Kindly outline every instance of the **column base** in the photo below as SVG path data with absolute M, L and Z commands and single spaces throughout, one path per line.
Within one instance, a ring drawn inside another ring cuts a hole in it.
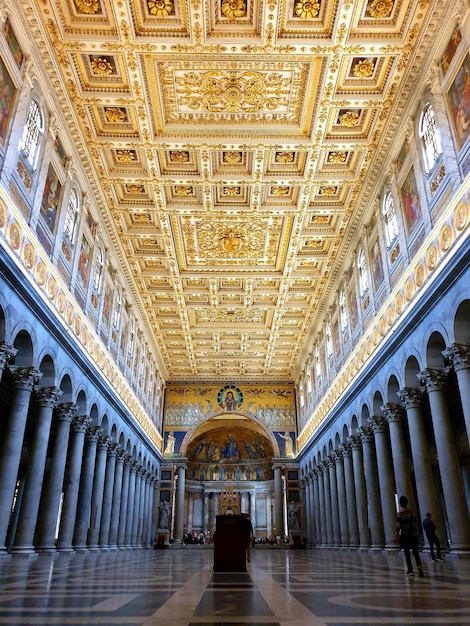
M 10 550 L 9 549 L 10 553 L 14 554 L 35 555 L 36 553 L 35 549 L 33 545 L 22 545 L 24 546 L 18 545 L 20 546 L 12 546 Z

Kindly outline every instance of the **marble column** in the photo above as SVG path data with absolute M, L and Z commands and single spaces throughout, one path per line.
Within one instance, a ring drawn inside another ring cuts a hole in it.
M 116 452 L 114 479 L 113 496 L 112 500 L 110 526 L 109 529 L 109 548 L 113 550 L 118 550 L 118 533 L 120 516 L 122 509 L 121 505 L 122 501 L 122 494 L 123 472 L 124 461 L 127 455 L 125 451 L 120 447 Z
M 82 415 L 74 418 L 71 427 L 72 431 L 70 452 L 66 468 L 66 472 L 64 480 L 64 496 L 57 542 L 57 551 L 62 552 L 69 552 L 73 550 L 72 541 L 77 512 L 81 468 L 83 460 L 83 453 L 84 449 L 85 435 L 91 421 L 90 417 L 86 415 Z
M 132 534 L 134 518 L 137 513 L 136 506 L 136 497 L 137 493 L 136 490 L 138 466 L 136 459 L 132 459 L 130 462 L 130 471 L 129 475 L 128 490 L 123 487 L 122 496 L 122 506 L 123 510 L 127 505 L 127 511 L 125 525 L 125 533 L 123 543 L 120 543 L 118 538 L 118 544 L 120 548 L 125 547 L 130 548 L 132 544 Z
M 204 529 L 203 529 L 206 533 L 209 529 L 212 533 L 213 530 L 210 525 L 209 520 L 210 522 L 209 511 L 209 492 L 205 491 L 204 490 L 203 497 L 203 523 Z
M 445 371 L 437 369 L 427 369 L 419 374 L 420 381 L 425 385 L 429 398 L 433 426 L 444 499 L 446 507 L 452 550 L 470 551 L 470 520 L 456 446 L 454 440 L 454 435 L 444 392 L 446 383 L 447 375 Z
M 177 471 L 178 478 L 177 482 L 176 491 L 175 523 L 175 542 L 180 543 L 183 537 L 184 531 L 184 515 L 185 493 L 185 479 L 186 465 L 179 465 Z
M 311 484 L 312 494 L 312 506 L 311 513 L 313 521 L 313 526 L 314 532 L 312 538 L 311 538 L 314 545 L 321 545 L 321 531 L 320 512 L 319 497 L 318 476 L 316 471 L 312 470 L 310 473 Z
M 103 503 L 106 465 L 109 440 L 108 436 L 100 436 L 98 440 L 97 447 L 96 461 L 93 484 L 91 503 L 90 525 L 87 536 L 87 545 L 89 550 L 97 550 L 99 547 L 99 532 L 101 523 Z
M 397 549 L 397 545 L 393 540 L 395 535 L 396 521 L 395 490 L 395 484 L 388 435 L 388 426 L 386 420 L 380 416 L 372 416 L 369 421 L 372 430 L 374 435 L 378 473 L 381 506 L 382 514 L 385 545 L 386 549 Z
M 301 490 L 303 506 L 302 510 L 301 519 L 301 526 L 303 530 L 303 536 L 310 540 L 311 533 L 309 512 L 310 508 L 310 495 L 308 487 L 309 487 L 307 478 L 301 479 Z
M 142 467 L 139 465 L 137 465 L 135 473 L 134 505 L 134 508 L 132 518 L 130 539 L 129 544 L 131 547 L 135 547 L 137 544 L 137 537 L 139 530 L 141 522 L 141 498 L 142 476 Z
M 273 535 L 272 512 L 272 496 L 270 491 L 265 491 L 266 511 L 266 534 L 268 538 Z
M 344 470 L 343 449 L 339 449 L 335 451 L 336 467 L 336 473 L 338 501 L 340 536 L 340 544 L 342 548 L 348 547 L 350 542 L 347 506 L 346 488 Z
M 356 505 L 359 534 L 359 549 L 369 549 L 371 544 L 371 539 L 368 515 L 368 506 L 366 486 L 366 481 L 364 471 L 364 460 L 363 449 L 360 436 L 356 435 L 352 435 L 347 442 L 351 445 L 354 474 L 354 478 L 356 498 Z
M 42 377 L 42 373 L 37 369 L 30 367 L 7 366 L 10 372 L 12 386 L 15 390 L 10 405 L 9 414 L 2 437 L 2 445 L 0 455 L 0 553 L 7 550 L 5 545 L 16 486 L 27 419 L 31 396 L 34 387 Z
M 371 550 L 382 550 L 385 544 L 379 482 L 377 464 L 377 458 L 372 430 L 367 427 L 360 427 L 359 432 L 362 441 L 363 449 L 367 497 L 369 505 L 369 521 L 371 536 Z
M 321 547 L 328 547 L 327 521 L 326 516 L 325 497 L 323 475 L 323 468 L 321 464 L 318 464 L 315 470 L 317 478 L 318 489 L 319 497 L 319 517 L 320 527 L 319 542 L 318 542 Z
M 323 483 L 324 503 L 325 518 L 326 526 L 325 525 L 326 534 L 327 547 L 331 548 L 334 544 L 332 513 L 331 500 L 331 492 L 329 476 L 329 460 L 324 460 L 321 464 L 321 479 Z
M 35 404 L 38 408 L 36 424 L 32 437 L 29 460 L 26 471 L 24 491 L 21 501 L 20 513 L 15 535 L 14 545 L 11 549 L 12 552 L 30 553 L 34 551 L 33 541 L 38 518 L 40 499 L 44 477 L 46 461 L 53 411 L 59 401 L 62 391 L 55 387 L 35 387 Z
M 462 409 L 464 417 L 468 440 L 470 443 L 470 346 L 463 344 L 455 344 L 441 353 L 451 361 L 453 367 L 456 373 L 461 400 Z
M 284 535 L 283 512 L 282 480 L 281 471 L 281 466 L 278 465 L 274 467 L 274 517 L 275 531 L 276 537 L 281 537 Z
M 341 537 L 339 511 L 336 466 L 336 458 L 334 454 L 331 454 L 327 460 L 330 491 L 332 525 L 333 545 L 338 548 L 341 544 Z
M 192 532 L 194 529 L 194 493 L 192 492 L 188 492 L 187 499 L 188 503 L 187 512 L 187 524 L 186 524 L 188 532 Z
M 96 459 L 97 445 L 100 436 L 102 432 L 100 427 L 96 426 L 92 426 L 87 429 L 85 436 L 85 442 L 78 495 L 77 510 L 73 539 L 72 543 L 75 550 L 83 550 L 87 549 L 87 537 L 90 526 L 91 514 L 91 501 Z
M 126 529 L 128 521 L 129 508 L 133 504 L 129 505 L 129 491 L 131 468 L 133 461 L 132 456 L 128 454 L 124 454 L 123 459 L 123 464 L 120 505 L 118 526 L 117 545 L 122 550 L 126 545 Z
M 115 475 L 115 467 L 118 450 L 118 445 L 110 440 L 108 444 L 104 485 L 103 494 L 102 511 L 98 539 L 98 545 L 101 550 L 109 549 L 109 539 L 111 519 L 114 487 Z
M 341 446 L 341 448 L 344 466 L 344 474 L 347 512 L 347 517 L 349 533 L 349 547 L 355 549 L 359 547 L 359 533 L 357 512 L 355 488 L 351 446 L 348 442 Z
M 155 536 L 156 532 L 156 505 L 157 491 L 159 483 L 157 477 L 152 475 L 150 479 L 150 488 L 149 511 L 149 538 L 148 536 L 149 547 L 153 546 Z
M 148 547 L 148 531 L 150 519 L 149 514 L 150 483 L 150 473 L 142 468 L 141 493 L 141 499 L 140 514 L 141 524 L 138 530 L 138 537 L 137 539 L 138 547 Z
M 252 521 L 254 533 L 255 537 L 259 525 L 257 517 L 256 504 L 256 495 L 255 491 L 250 491 L 248 495 L 249 497 L 249 514 Z
M 411 506 L 415 509 L 412 503 L 413 499 L 411 497 L 413 490 L 411 479 L 411 464 L 406 449 L 404 426 L 404 413 L 403 409 L 400 405 L 388 403 L 381 407 L 385 418 L 389 425 L 390 440 L 395 480 L 395 491 L 398 497 L 402 495 L 407 495 Z
M 63 486 L 71 424 L 76 415 L 76 405 L 72 403 L 65 403 L 58 406 L 54 415 L 56 426 L 55 436 L 52 445 L 50 465 L 45 475 L 41 497 L 36 536 L 36 551 L 55 551 L 56 531 L 63 490 Z

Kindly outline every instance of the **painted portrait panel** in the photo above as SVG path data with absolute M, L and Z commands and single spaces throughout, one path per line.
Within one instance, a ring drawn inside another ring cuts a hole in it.
M 454 132 L 459 150 L 462 148 L 470 135 L 470 58 L 467 53 L 451 84 L 447 93 L 447 100 L 452 121 Z
M 6 67 L 2 58 L 0 56 L 0 142 L 4 143 L 8 133 L 12 112 L 17 90 Z
M 376 292 L 382 284 L 384 280 L 383 258 L 381 252 L 378 237 L 371 248 L 370 254 L 370 258 L 374 288 Z
M 91 247 L 87 239 L 83 236 L 79 255 L 78 272 L 78 276 L 81 286 L 86 293 L 88 285 L 90 272 L 91 251 Z
M 411 167 L 401 187 L 401 195 L 402 207 L 407 235 L 409 236 L 413 233 L 421 219 L 421 209 L 415 176 L 413 167 Z
M 4 35 L 11 52 L 16 63 L 20 69 L 24 59 L 24 55 L 22 50 L 18 42 L 10 22 L 8 18 L 4 25 Z
M 446 73 L 453 58 L 462 38 L 460 30 L 458 27 L 456 27 L 448 44 L 441 59 L 441 68 L 444 75 Z
M 111 313 L 112 305 L 112 297 L 113 295 L 111 287 L 107 284 L 104 295 L 103 310 L 102 316 L 103 324 L 107 327 L 109 327 Z
M 348 299 L 350 318 L 351 327 L 354 331 L 358 323 L 358 309 L 355 289 L 354 288 L 348 291 Z
M 46 179 L 41 202 L 40 213 L 42 218 L 47 225 L 50 231 L 53 232 L 55 226 L 61 194 L 62 185 L 52 165 L 50 163 L 49 165 Z

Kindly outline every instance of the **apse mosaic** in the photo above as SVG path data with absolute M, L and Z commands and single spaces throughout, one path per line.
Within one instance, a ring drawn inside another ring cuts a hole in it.
M 196 421 L 216 415 L 221 412 L 228 413 L 237 412 L 249 417 L 253 416 L 260 420 L 273 429 L 295 429 L 295 406 L 293 386 L 288 384 L 251 385 L 228 383 L 224 385 L 202 384 L 197 385 L 169 384 L 166 391 L 165 422 L 167 427 L 191 427 Z
M 271 459 L 273 455 L 272 445 L 266 438 L 258 432 L 242 427 L 237 427 L 230 429 L 223 427 L 213 429 L 198 436 L 189 444 L 187 453 L 188 463 L 188 478 L 196 480 L 272 480 Z

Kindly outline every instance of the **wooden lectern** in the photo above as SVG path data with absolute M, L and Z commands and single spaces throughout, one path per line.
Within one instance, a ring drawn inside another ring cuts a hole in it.
M 242 572 L 246 571 L 246 539 L 244 520 L 244 515 L 216 515 L 216 529 L 214 537 L 214 565 L 213 570 L 217 572 Z

